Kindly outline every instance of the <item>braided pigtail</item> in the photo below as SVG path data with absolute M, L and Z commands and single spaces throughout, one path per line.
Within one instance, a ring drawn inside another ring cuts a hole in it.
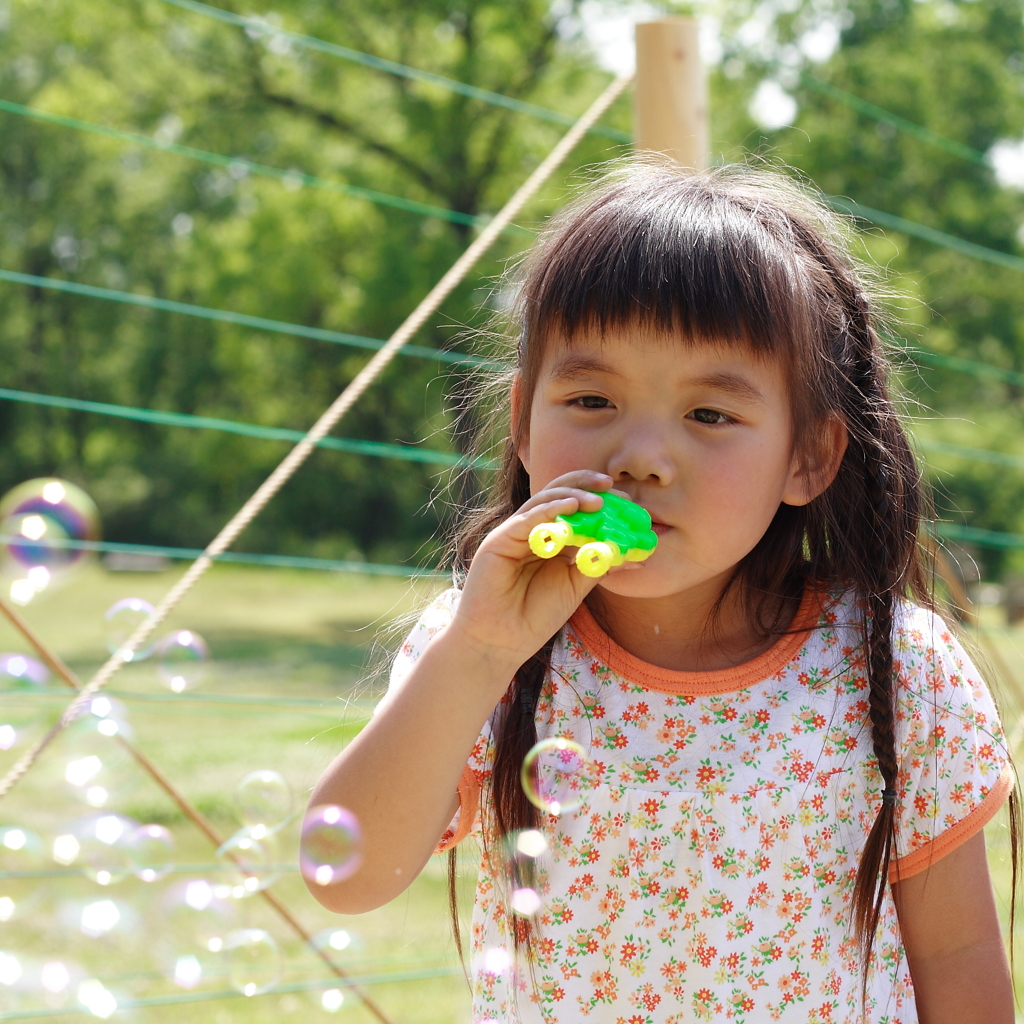
M 882 782 L 879 808 L 860 858 L 853 893 L 852 920 L 861 951 L 863 971 L 862 986 L 866 995 L 867 969 L 886 891 L 897 837 L 898 763 L 896 736 L 896 682 L 893 660 L 893 636 L 896 601 L 909 589 L 915 590 L 920 569 L 917 557 L 917 525 L 921 516 L 920 477 L 905 435 L 896 418 L 886 383 L 886 369 L 878 340 L 871 325 L 866 300 L 851 281 L 853 315 L 848 329 L 854 356 L 853 380 L 861 408 L 859 420 L 850 432 L 854 458 L 859 456 L 864 499 L 859 505 L 868 521 L 862 534 L 874 545 L 874 558 L 865 561 L 866 577 L 859 582 L 865 602 L 864 636 L 868 682 L 868 708 L 872 745 Z

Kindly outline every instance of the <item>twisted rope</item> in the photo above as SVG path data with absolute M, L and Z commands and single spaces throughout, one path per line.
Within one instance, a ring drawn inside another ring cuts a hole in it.
M 124 654 L 136 652 L 212 565 L 215 558 L 226 550 L 307 459 L 317 445 L 344 416 L 400 350 L 409 341 L 461 281 L 523 207 L 630 82 L 633 76 L 623 76 L 613 81 L 553 149 L 390 338 L 358 374 L 207 547 L 144 622 L 137 628 L 122 649 L 110 658 L 79 693 L 53 727 L 15 763 L 0 782 L 0 799 L 8 793 L 33 765 L 43 750 L 79 714 L 95 693 L 108 683 L 125 662 Z

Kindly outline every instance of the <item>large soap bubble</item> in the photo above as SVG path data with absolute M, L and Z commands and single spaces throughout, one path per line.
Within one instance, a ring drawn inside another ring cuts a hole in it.
M 277 943 L 269 933 L 262 929 L 248 928 L 237 931 L 228 937 L 224 946 L 224 954 L 227 960 L 230 983 L 239 992 L 246 996 L 251 996 L 268 991 L 279 981 L 282 970 L 282 956 Z
M 180 693 L 199 684 L 205 676 L 209 652 L 206 642 L 198 633 L 190 630 L 178 630 L 161 638 L 156 644 L 156 651 L 161 679 L 174 693 Z
M 304 877 L 309 881 L 319 885 L 326 885 L 349 878 L 357 871 L 362 862 L 362 838 L 358 821 L 353 813 L 344 808 L 333 805 L 321 805 L 310 809 L 304 818 L 300 846 L 300 868 Z
M 529 751 L 524 759 L 521 771 L 521 780 L 527 799 L 541 810 L 555 816 L 578 807 L 582 799 L 583 789 L 582 785 L 589 763 L 585 750 L 577 742 L 561 737 L 552 737 L 539 742 Z
M 223 843 L 215 854 L 223 869 L 218 877 L 218 892 L 220 886 L 229 886 L 230 894 L 236 898 L 245 898 L 272 885 L 280 877 L 275 836 L 262 830 L 257 838 L 253 829 L 243 828 Z
M 78 820 L 66 831 L 54 838 L 53 858 L 62 865 L 78 867 L 89 877 L 101 885 L 113 884 L 129 876 L 133 868 L 128 839 L 139 826 L 137 822 L 118 814 L 97 814 Z
M 72 791 L 92 807 L 97 809 L 107 807 L 130 792 L 140 778 L 133 768 L 129 751 L 120 740 L 131 740 L 132 731 L 127 719 L 127 711 L 121 702 L 100 694 L 82 708 L 59 739 L 56 751 L 59 755 L 63 778 Z
M 167 976 L 180 988 L 192 989 L 205 980 L 219 979 L 224 970 L 221 956 L 228 938 L 242 926 L 243 904 L 229 894 L 217 895 L 224 887 L 203 877 L 174 882 L 162 892 L 158 906 L 164 926 L 156 930 L 154 937 L 158 962 Z
M 118 601 L 107 610 L 104 617 L 107 649 L 112 655 L 122 651 L 128 640 L 135 631 L 149 616 L 154 610 L 153 605 L 141 598 L 129 597 Z M 151 641 L 148 645 L 135 652 L 123 651 L 122 658 L 126 661 L 139 661 L 151 656 L 154 646 Z
M 174 866 L 174 840 L 169 830 L 158 824 L 147 824 L 137 828 L 127 837 L 128 857 L 134 874 L 143 881 L 152 882 L 165 877 Z
M 54 478 L 39 478 L 17 485 L 0 500 L 0 573 L 7 584 L 11 600 L 23 605 L 91 558 L 91 552 L 81 546 L 99 540 L 99 516 L 95 505 L 86 493 L 74 484 Z
M 253 829 L 261 828 L 266 832 L 276 832 L 289 821 L 294 811 L 294 798 L 290 787 L 281 774 L 272 770 L 257 770 L 246 775 L 236 787 L 234 799 L 236 812 L 243 825 Z

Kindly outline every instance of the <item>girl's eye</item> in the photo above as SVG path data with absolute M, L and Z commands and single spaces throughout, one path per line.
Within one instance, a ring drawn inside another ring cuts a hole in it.
M 691 416 L 697 421 L 703 424 L 718 424 L 730 422 L 729 417 L 718 411 L 706 408 L 699 408 L 692 411 Z
M 586 409 L 602 409 L 609 408 L 611 404 L 607 398 L 601 396 L 591 395 L 580 396 L 574 403 Z

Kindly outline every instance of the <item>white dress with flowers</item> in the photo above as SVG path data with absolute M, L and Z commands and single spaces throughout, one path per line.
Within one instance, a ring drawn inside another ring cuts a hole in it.
M 856 863 L 879 806 L 881 781 L 871 749 L 864 658 L 856 627 L 858 612 L 849 599 L 826 603 L 808 595 L 791 632 L 754 661 L 719 672 L 672 672 L 641 662 L 610 640 L 583 606 L 562 631 L 536 712 L 538 737 L 568 737 L 585 747 L 590 759 L 578 808 L 543 823 L 550 851 L 540 862 L 542 905 L 533 919 L 537 937 L 534 968 L 516 962 L 503 883 L 484 867 L 478 881 L 472 925 L 473 1021 L 534 1024 L 681 1024 L 685 1021 L 861 1023 L 861 973 L 848 925 Z M 898 677 L 898 854 L 891 877 L 914 875 L 973 835 L 993 816 L 1012 788 L 1005 742 L 989 692 L 961 647 L 938 617 L 909 605 L 898 616 L 894 645 Z M 890 896 L 886 897 L 868 978 L 866 1021 L 872 1024 L 914 1024 L 917 1019 L 912 985 Z M 449 847 L 487 823 L 492 742 L 485 726 L 463 775 L 460 812 L 439 848 Z M 395 660 L 392 682 L 402 679 L 428 642 L 450 619 L 459 592 L 450 590 L 427 609 Z

